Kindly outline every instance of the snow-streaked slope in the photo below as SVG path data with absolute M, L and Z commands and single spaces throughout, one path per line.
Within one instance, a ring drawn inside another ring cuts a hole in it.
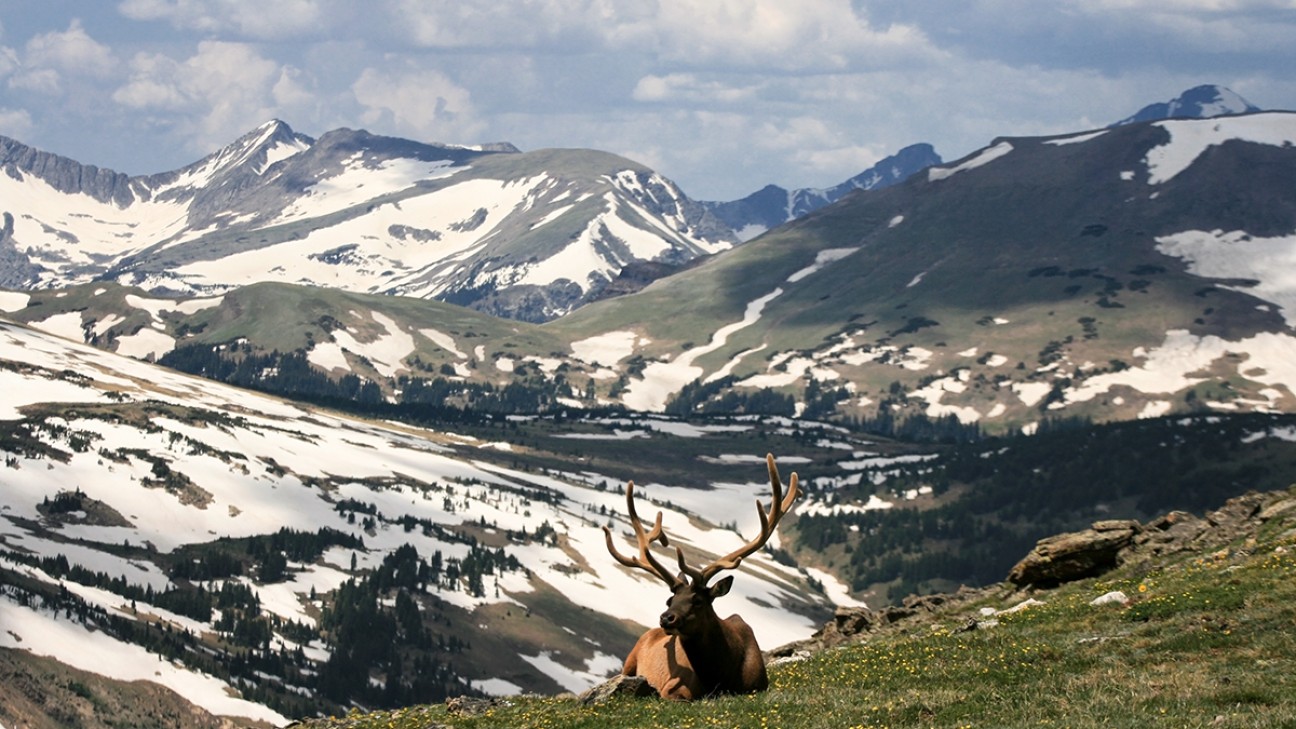
M 488 523 L 493 529 L 535 532 L 545 523 L 556 526 L 564 547 L 542 541 L 508 548 L 534 577 L 513 571 L 498 578 L 499 592 L 480 596 L 446 590 L 439 599 L 469 610 L 495 601 L 527 607 L 541 580 L 575 604 L 645 625 L 655 624 L 664 594 L 659 581 L 627 572 L 605 555 L 601 513 L 616 515 L 625 507 L 622 494 L 592 485 L 609 480 L 597 474 L 535 474 L 491 465 L 472 456 L 484 444 L 461 436 L 355 420 L 196 379 L 30 329 L 0 322 L 0 386 L 5 394 L 0 416 L 60 453 L 6 452 L 5 487 L 0 497 L 0 553 L 17 550 L 64 554 L 72 561 L 160 588 L 167 578 L 149 565 L 134 567 L 108 553 L 115 544 L 147 544 L 161 553 L 219 538 L 270 534 L 285 526 L 306 530 L 329 527 L 365 540 L 358 566 L 371 567 L 400 545 L 411 544 L 423 554 L 467 555 L 467 544 L 444 541 L 433 532 L 402 529 L 395 520 L 406 515 L 450 528 Z M 769 491 L 759 467 L 752 466 L 750 483 L 717 484 L 711 493 L 645 483 L 656 501 L 675 504 L 664 509 L 670 533 L 696 559 L 732 549 L 742 537 L 712 524 L 735 519 L 730 501 L 747 504 Z M 758 554 L 747 561 L 725 608 L 744 614 L 764 645 L 773 646 L 807 636 L 817 626 L 784 606 L 807 600 L 805 582 L 797 573 Z M 320 563 L 294 565 L 290 582 L 264 585 L 238 577 L 260 594 L 263 607 L 292 620 L 312 621 L 303 609 L 305 592 L 335 588 L 346 577 L 351 550 L 331 550 Z M 125 525 L 45 517 L 40 508 L 44 500 L 73 489 L 121 514 Z M 80 667 L 76 628 L 17 644 Z M 133 608 L 113 593 L 77 586 L 77 596 L 116 615 L 168 614 L 140 601 Z M 120 660 L 83 668 L 127 678 L 139 650 L 100 637 L 95 649 Z M 596 661 L 590 671 L 574 673 L 572 659 L 553 654 L 556 681 L 589 685 L 613 659 Z M 385 518 L 370 530 L 349 521 L 334 505 L 343 498 L 370 504 Z M 2 610 L 19 636 L 49 620 L 40 611 L 5 602 Z M 179 493 L 150 484 L 157 458 L 192 486 Z M 260 708 L 212 698 L 209 707 L 218 712 L 258 718 Z M 48 420 L 28 409 L 51 403 L 82 403 L 88 406 Z M 172 686 L 209 686 L 212 680 L 175 669 L 163 681 Z M 756 523 L 755 511 L 736 520 L 739 530 L 750 534 Z M 175 626 L 200 632 L 211 627 L 174 617 Z M 34 568 L 9 565 L 39 580 L 46 579 Z M 152 412 L 146 420 L 106 414 Z M 27 524 L 40 524 L 46 535 L 37 535 Z M 194 687 L 194 701 L 211 694 Z
M 190 671 L 158 658 L 140 647 L 115 640 L 101 631 L 96 631 L 43 610 L 26 609 L 0 598 L 0 623 L 6 627 L 0 633 L 0 647 L 22 650 L 38 655 L 52 657 L 70 666 L 123 681 L 148 681 L 168 687 L 192 703 L 218 716 L 245 717 L 283 727 L 290 719 L 266 707 L 232 695 L 229 685 L 211 676 Z M 0 557 L 0 566 L 7 562 Z

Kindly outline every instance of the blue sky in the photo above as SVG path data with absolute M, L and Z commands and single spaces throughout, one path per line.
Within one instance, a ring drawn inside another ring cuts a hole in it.
M 910 143 L 930 142 L 947 161 L 966 155 L 1002 135 L 1041 135 L 1099 127 L 1202 83 L 1224 84 L 1264 109 L 1296 109 L 1296 0 L 504 0 L 488 3 L 441 0 L 0 0 L 0 133 L 35 147 L 131 174 L 167 171 L 195 161 L 273 117 L 312 137 L 340 126 L 446 144 L 509 141 L 521 148 L 590 147 L 622 154 L 660 170 L 696 199 L 734 199 L 772 182 L 789 188 L 835 185 Z

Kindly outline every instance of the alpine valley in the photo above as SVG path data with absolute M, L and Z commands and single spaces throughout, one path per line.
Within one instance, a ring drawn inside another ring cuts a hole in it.
M 736 548 L 759 524 L 753 501 L 768 497 L 764 453 L 800 476 L 806 492 L 773 544 L 745 562 L 722 609 L 743 614 L 766 649 L 806 638 L 843 605 L 900 603 L 907 595 L 996 583 L 1038 539 L 1102 519 L 1150 519 L 1173 509 L 1206 510 L 1247 490 L 1284 488 L 1296 480 L 1296 113 L 1258 110 L 1224 88 L 1200 87 L 1109 127 L 1049 137 L 1006 137 L 949 164 L 921 143 L 830 189 L 790 191 L 771 185 L 737 202 L 696 201 L 651 168 L 601 151 L 441 146 L 338 129 L 313 140 L 274 120 L 183 170 L 140 177 L 121 176 L 0 137 L 0 452 L 0 726 L 281 726 L 293 718 L 472 695 L 582 691 L 610 674 L 667 597 L 659 583 L 617 567 L 604 546 L 604 525 L 630 546 L 623 485 L 635 481 L 642 514 L 662 510 L 666 530 L 697 563 Z

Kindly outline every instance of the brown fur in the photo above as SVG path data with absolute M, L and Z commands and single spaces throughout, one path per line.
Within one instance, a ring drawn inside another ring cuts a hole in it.
M 723 621 L 716 620 L 717 635 L 710 640 L 692 641 L 681 635 L 673 635 L 660 628 L 653 628 L 643 634 L 627 657 L 622 670 L 623 675 L 645 677 L 663 699 L 692 700 L 719 694 L 754 693 L 768 688 L 768 679 L 762 654 L 752 630 L 740 616 L 733 615 Z
M 782 497 L 782 486 L 772 454 L 766 457 L 774 497 L 768 510 L 756 502 L 761 524 L 761 534 L 738 549 L 699 570 L 687 567 L 682 549 L 675 546 L 680 572 L 674 576 L 653 556 L 649 548 L 653 541 L 668 546 L 660 511 L 651 529 L 645 529 L 635 510 L 632 481 L 626 485 L 627 512 L 636 537 L 639 553 L 637 557 L 622 555 L 614 546 L 611 529 L 604 528 L 609 552 L 620 564 L 649 572 L 669 584 L 672 594 L 660 619 L 660 627 L 650 629 L 641 636 L 623 663 L 622 675 L 644 677 L 664 699 L 692 700 L 714 695 L 760 692 L 768 688 L 768 678 L 761 650 L 749 625 L 737 614 L 720 621 L 713 608 L 714 600 L 728 593 L 734 580 L 732 574 L 709 586 L 708 581 L 722 570 L 736 569 L 744 558 L 758 550 L 770 536 L 799 494 L 797 474 L 792 474 L 786 498 Z

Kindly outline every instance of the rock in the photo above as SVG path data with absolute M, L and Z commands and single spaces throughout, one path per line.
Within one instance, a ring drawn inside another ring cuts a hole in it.
M 478 698 L 462 696 L 446 699 L 446 708 L 450 713 L 462 716 L 480 716 L 495 708 L 506 707 L 513 705 L 509 700 L 501 698 Z
M 584 692 L 579 698 L 580 702 L 585 705 L 598 705 L 608 701 L 615 696 L 628 696 L 636 698 L 643 698 L 656 696 L 658 692 L 644 677 L 619 675 L 607 681 Z
M 1142 525 L 1136 520 L 1106 520 L 1094 522 L 1091 527 L 1093 531 L 1102 532 L 1132 530 L 1136 533 L 1143 531 Z
M 1122 591 L 1117 590 L 1105 594 L 1093 600 L 1089 604 L 1096 607 L 1112 604 L 1126 605 L 1130 602 L 1129 597 Z
M 1061 583 L 1098 575 L 1116 566 L 1118 552 L 1134 543 L 1135 536 L 1143 530 L 1136 522 L 1120 522 L 1108 521 L 1095 524 L 1102 527 L 1050 537 L 1039 541 L 1034 549 L 1011 570 L 1007 580 L 1018 586 L 1052 587 Z
M 995 615 L 1014 614 L 1028 609 L 1032 607 L 1044 605 L 1044 602 L 1033 598 L 1029 598 L 1011 607 L 1002 610 L 996 611 Z
M 1265 508 L 1257 515 L 1257 519 L 1262 523 L 1266 523 L 1275 518 L 1281 516 L 1290 512 L 1296 508 L 1296 499 L 1285 499 L 1272 504 Z

